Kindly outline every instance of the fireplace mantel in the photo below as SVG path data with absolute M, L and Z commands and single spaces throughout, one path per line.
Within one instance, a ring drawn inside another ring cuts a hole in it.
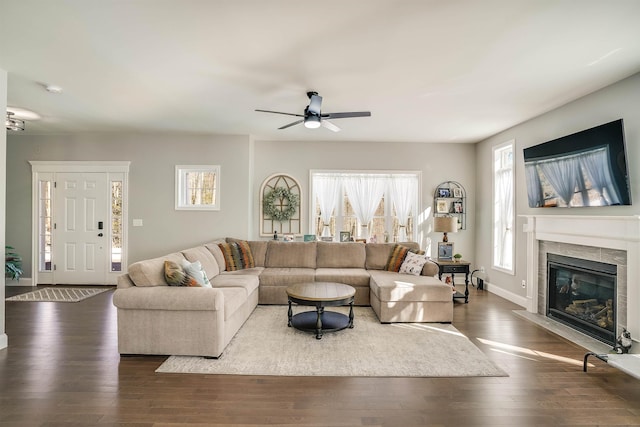
M 527 311 L 537 314 L 538 306 L 538 246 L 540 241 L 548 241 L 603 248 L 623 250 L 627 252 L 627 327 L 636 342 L 640 336 L 640 216 L 589 216 L 567 215 L 522 215 L 525 219 L 524 230 L 527 236 Z

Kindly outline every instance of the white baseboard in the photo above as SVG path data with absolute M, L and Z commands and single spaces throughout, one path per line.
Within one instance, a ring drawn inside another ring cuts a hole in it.
M 486 282 L 484 284 L 484 288 L 490 292 L 518 305 L 526 309 L 527 305 L 528 305 L 526 297 L 515 294 L 504 289 Z
M 7 279 L 5 283 L 6 286 L 36 286 L 33 282 L 32 278 L 28 277 L 24 277 L 26 278 L 20 278 L 18 281 L 10 279 Z

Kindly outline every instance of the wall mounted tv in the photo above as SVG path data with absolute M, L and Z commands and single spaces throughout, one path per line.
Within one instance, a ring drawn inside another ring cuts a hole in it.
M 619 119 L 615 121 L 524 149 L 524 158 L 529 207 L 571 207 L 631 205 L 631 198 L 626 157 L 623 120 Z

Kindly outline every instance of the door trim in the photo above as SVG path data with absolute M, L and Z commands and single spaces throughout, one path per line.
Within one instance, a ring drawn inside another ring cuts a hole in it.
M 31 266 L 32 286 L 39 284 L 39 276 L 46 280 L 41 284 L 50 283 L 55 284 L 55 272 L 43 273 L 39 271 L 39 203 L 38 196 L 39 192 L 38 185 L 40 174 L 52 174 L 64 172 L 79 172 L 118 173 L 123 176 L 122 241 L 123 254 L 121 262 L 123 267 L 127 265 L 128 251 L 128 175 L 131 161 L 29 161 L 32 171 L 32 237 Z M 115 285 L 117 276 L 123 272 L 111 272 L 109 268 L 106 277 Z

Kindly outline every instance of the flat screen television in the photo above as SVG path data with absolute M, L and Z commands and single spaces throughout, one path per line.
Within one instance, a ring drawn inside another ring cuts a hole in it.
M 524 159 L 528 201 L 529 207 L 573 207 L 631 205 L 631 198 L 625 146 L 623 119 L 614 121 L 595 127 L 524 149 Z

